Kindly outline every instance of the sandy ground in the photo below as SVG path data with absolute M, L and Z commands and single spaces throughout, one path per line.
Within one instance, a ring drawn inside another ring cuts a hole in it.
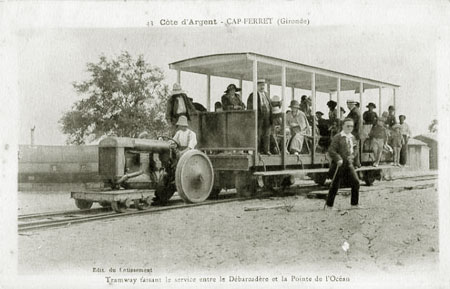
M 24 274 L 44 274 L 78 270 L 87 274 L 92 272 L 93 267 L 109 268 L 114 267 L 152 268 L 155 275 L 176 274 L 184 276 L 193 272 L 211 273 L 218 272 L 260 272 L 271 268 L 278 272 L 289 271 L 302 272 L 318 270 L 329 270 L 335 272 L 360 272 L 370 274 L 408 272 L 420 272 L 437 269 L 439 248 L 438 207 L 438 194 L 435 187 L 431 187 L 414 190 L 403 188 L 431 182 L 398 181 L 378 182 L 372 187 L 362 187 L 360 201 L 367 209 L 355 210 L 344 210 L 350 206 L 350 198 L 341 193 L 337 196 L 335 206 L 342 211 L 322 211 L 323 199 L 309 199 L 302 195 L 253 200 L 161 212 L 156 214 L 136 216 L 74 225 L 69 227 L 30 232 L 19 235 L 19 273 Z M 283 208 L 254 211 L 245 211 L 244 207 L 270 206 L 287 205 Z M 348 251 L 342 248 L 348 243 Z

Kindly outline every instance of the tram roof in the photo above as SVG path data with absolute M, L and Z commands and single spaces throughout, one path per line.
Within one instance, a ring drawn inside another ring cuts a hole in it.
M 311 73 L 315 71 L 316 77 L 316 91 L 329 93 L 337 90 L 337 78 L 341 77 L 341 91 L 350 90 L 359 90 L 360 82 L 364 83 L 364 89 L 379 88 L 398 88 L 399 85 L 326 69 L 282 59 L 250 52 L 244 52 L 242 53 L 237 53 L 215 54 L 191 58 L 174 62 L 169 64 L 170 69 L 221 77 L 239 79 L 249 81 L 253 81 L 253 60 L 258 60 L 258 78 L 263 78 L 271 84 L 281 86 L 281 67 L 286 66 L 286 86 L 309 90 L 311 89 Z

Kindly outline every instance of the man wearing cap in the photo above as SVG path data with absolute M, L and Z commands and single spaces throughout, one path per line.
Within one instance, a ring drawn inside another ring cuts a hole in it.
M 185 116 L 180 116 L 176 124 L 176 125 L 178 129 L 174 137 L 173 138 L 180 146 L 181 154 L 188 150 L 193 149 L 194 149 L 197 144 L 197 140 L 195 132 L 194 132 L 188 128 L 188 124 L 187 117 Z
M 376 112 L 373 110 L 377 107 L 376 106 L 374 103 L 370 102 L 366 107 L 369 109 L 363 113 L 363 117 L 364 125 L 375 125 L 377 122 L 378 117 Z
M 186 94 L 182 89 L 180 84 L 174 82 L 172 91 L 167 103 L 166 114 L 166 119 L 168 123 L 172 124 L 172 135 L 175 134 L 176 128 L 176 124 L 180 116 L 185 116 L 189 121 L 191 115 L 196 111 L 192 103 L 188 98 Z
M 399 118 L 399 124 L 401 128 L 401 134 L 403 138 L 404 142 L 400 152 L 400 165 L 406 165 L 407 161 L 407 147 L 408 141 L 411 136 L 411 132 L 409 126 L 405 121 L 406 117 L 405 115 L 400 115 Z
M 258 97 L 257 100 L 258 122 L 258 132 L 257 130 L 258 138 L 258 150 L 263 154 L 270 155 L 270 139 L 272 111 L 272 107 L 271 102 L 268 96 L 265 91 L 265 79 L 259 79 L 257 85 L 257 93 Z M 247 110 L 253 110 L 253 93 L 251 93 L 248 98 L 247 103 Z
M 292 100 L 289 107 L 292 110 L 286 114 L 286 124 L 290 129 L 292 137 L 289 147 L 289 153 L 299 154 L 301 152 L 304 140 L 304 135 L 311 135 L 311 130 L 307 119 L 305 114 L 300 109 L 300 105 L 298 101 Z
M 234 110 L 244 110 L 245 106 L 237 92 L 241 91 L 241 88 L 237 88 L 235 84 L 230 84 L 224 92 L 226 93 L 221 98 L 223 110 L 227 111 Z
M 356 104 L 357 102 L 353 100 L 349 99 L 348 101 L 347 99 L 347 107 L 348 107 L 350 111 L 346 118 L 350 118 L 354 120 L 354 125 L 352 133 L 358 141 L 360 139 L 361 125 L 362 127 L 361 119 L 361 115 L 360 111 L 357 107 Z

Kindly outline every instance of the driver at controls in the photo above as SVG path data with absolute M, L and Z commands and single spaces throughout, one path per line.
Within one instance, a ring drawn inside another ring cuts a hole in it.
M 177 128 L 177 132 L 175 134 L 173 138 L 179 145 L 180 147 L 180 154 L 182 154 L 188 150 L 194 149 L 197 144 L 197 140 L 195 132 L 189 129 L 188 124 L 187 117 L 185 116 L 180 116 L 176 124 Z

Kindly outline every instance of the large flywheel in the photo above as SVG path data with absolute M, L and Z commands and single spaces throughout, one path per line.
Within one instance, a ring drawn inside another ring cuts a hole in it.
M 213 187 L 214 181 L 214 173 L 212 165 L 207 155 L 197 150 L 189 150 L 181 156 L 176 167 L 175 180 L 177 191 L 181 198 L 185 201 L 191 203 L 195 203 L 202 202 L 207 199 Z

